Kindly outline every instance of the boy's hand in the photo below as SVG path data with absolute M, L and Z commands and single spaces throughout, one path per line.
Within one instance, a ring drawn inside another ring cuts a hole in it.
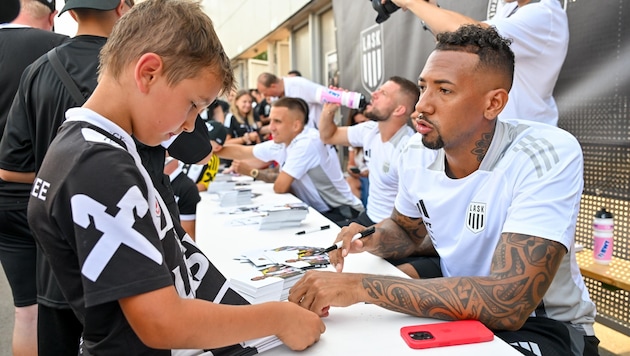
M 276 335 L 286 346 L 293 350 L 303 350 L 310 346 L 319 340 L 322 333 L 324 333 L 326 328 L 324 323 L 318 315 L 312 312 L 302 308 L 295 304 L 291 303 L 284 303 L 286 308 L 290 308 L 289 312 L 283 313 L 290 316 L 283 319 L 284 326 L 284 330 Z

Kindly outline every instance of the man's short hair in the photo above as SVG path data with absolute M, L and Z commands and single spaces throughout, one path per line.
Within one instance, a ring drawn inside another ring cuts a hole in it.
M 20 12 L 28 13 L 31 16 L 35 18 L 41 18 L 49 16 L 53 12 L 55 11 L 55 1 L 48 2 L 47 0 L 20 0 Z M 0 0 L 4 2 L 6 0 Z
M 279 78 L 275 75 L 271 73 L 266 72 L 262 72 L 258 77 L 258 81 L 263 87 L 268 88 L 273 84 L 278 82 Z
M 417 84 L 405 78 L 398 76 L 391 76 L 388 80 L 398 84 L 401 90 L 401 94 L 404 96 L 407 107 L 407 114 L 411 114 L 415 109 L 415 105 L 418 101 L 420 94 Z
M 484 28 L 478 25 L 464 25 L 453 32 L 448 32 L 440 33 L 436 36 L 437 42 L 435 50 L 446 51 L 460 51 L 475 54 L 479 57 L 478 68 L 494 71 L 501 71 L 509 80 L 509 86 L 507 90 L 511 88 L 514 72 L 514 54 L 510 48 L 511 41 L 500 36 L 494 27 Z
M 309 116 L 309 109 L 308 104 L 304 100 L 300 98 L 290 97 L 283 97 L 272 103 L 272 107 L 282 107 L 286 108 L 291 111 L 295 111 L 300 112 L 303 119 L 303 123 L 305 126 L 308 122 Z
M 202 70 L 211 68 L 218 79 L 222 81 L 222 92 L 229 91 L 234 87 L 234 77 L 230 62 L 215 31 L 211 20 L 204 12 L 199 2 L 188 0 L 147 0 L 138 3 L 128 12 L 118 20 L 100 55 L 99 75 L 106 73 L 115 79 L 119 78 L 125 67 L 147 53 L 155 53 L 161 57 L 164 63 L 164 71 L 169 85 L 174 85 L 185 79 L 193 78 Z

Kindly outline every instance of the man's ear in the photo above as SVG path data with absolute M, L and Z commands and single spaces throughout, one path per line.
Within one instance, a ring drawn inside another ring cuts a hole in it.
M 490 120 L 496 118 L 506 105 L 509 98 L 507 90 L 502 88 L 498 88 L 490 91 L 486 94 L 487 102 L 486 107 L 484 111 L 484 117 Z
M 118 16 L 119 19 L 124 13 L 125 7 L 125 0 L 120 0 L 119 4 L 118 5 L 114 10 L 116 11 L 116 15 Z
M 134 75 L 137 86 L 142 93 L 148 93 L 151 87 L 157 80 L 158 76 L 162 75 L 163 63 L 162 58 L 158 55 L 154 53 L 144 53 L 136 63 Z

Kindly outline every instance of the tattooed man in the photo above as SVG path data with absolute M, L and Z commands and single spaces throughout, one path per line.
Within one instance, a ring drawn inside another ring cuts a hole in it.
M 477 319 L 493 330 L 496 335 L 527 355 L 597 355 L 598 340 L 593 331 L 595 307 L 589 297 L 574 256 L 574 233 L 583 185 L 581 148 L 575 138 L 563 130 L 545 124 L 516 120 L 504 121 L 496 119 L 507 103 L 514 72 L 514 57 L 507 40 L 499 36 L 494 29 L 470 25 L 438 35 L 437 45 L 419 76 L 420 99 L 416 105 L 416 133 L 409 141 L 398 163 L 399 189 L 391 217 L 376 225 L 376 234 L 351 242 L 351 236 L 365 227 L 355 224 L 344 228 L 336 239 L 344 245 L 329 256 L 339 272 L 348 253 L 369 252 L 388 259 L 411 258 L 399 267 L 415 279 L 376 275 L 309 271 L 291 290 L 289 300 L 324 316 L 330 312 L 328 306 L 344 306 L 364 302 L 407 314 L 446 320 Z M 431 260 L 436 261 L 437 276 L 429 269 Z

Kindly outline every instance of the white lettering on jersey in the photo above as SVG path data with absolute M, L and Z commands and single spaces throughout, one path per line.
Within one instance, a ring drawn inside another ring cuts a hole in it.
M 82 275 L 94 282 L 99 276 L 118 249 L 123 244 L 147 257 L 158 264 L 162 264 L 163 257 L 159 250 L 154 246 L 142 235 L 133 228 L 137 216 L 141 218 L 148 212 L 148 204 L 137 186 L 132 186 L 116 205 L 121 209 L 114 218 L 106 212 L 106 206 L 86 195 L 78 194 L 71 198 L 72 213 L 74 222 L 83 228 L 87 228 L 93 219 L 95 228 L 103 233 L 99 240 L 92 249 L 86 259 L 82 268 Z
M 33 184 L 33 187 L 31 193 L 32 196 L 44 201 L 46 200 L 46 197 L 50 183 L 41 179 L 42 178 L 36 178 Z
M 486 203 L 470 202 L 466 216 L 466 227 L 474 233 L 478 233 L 484 230 L 486 223 Z

